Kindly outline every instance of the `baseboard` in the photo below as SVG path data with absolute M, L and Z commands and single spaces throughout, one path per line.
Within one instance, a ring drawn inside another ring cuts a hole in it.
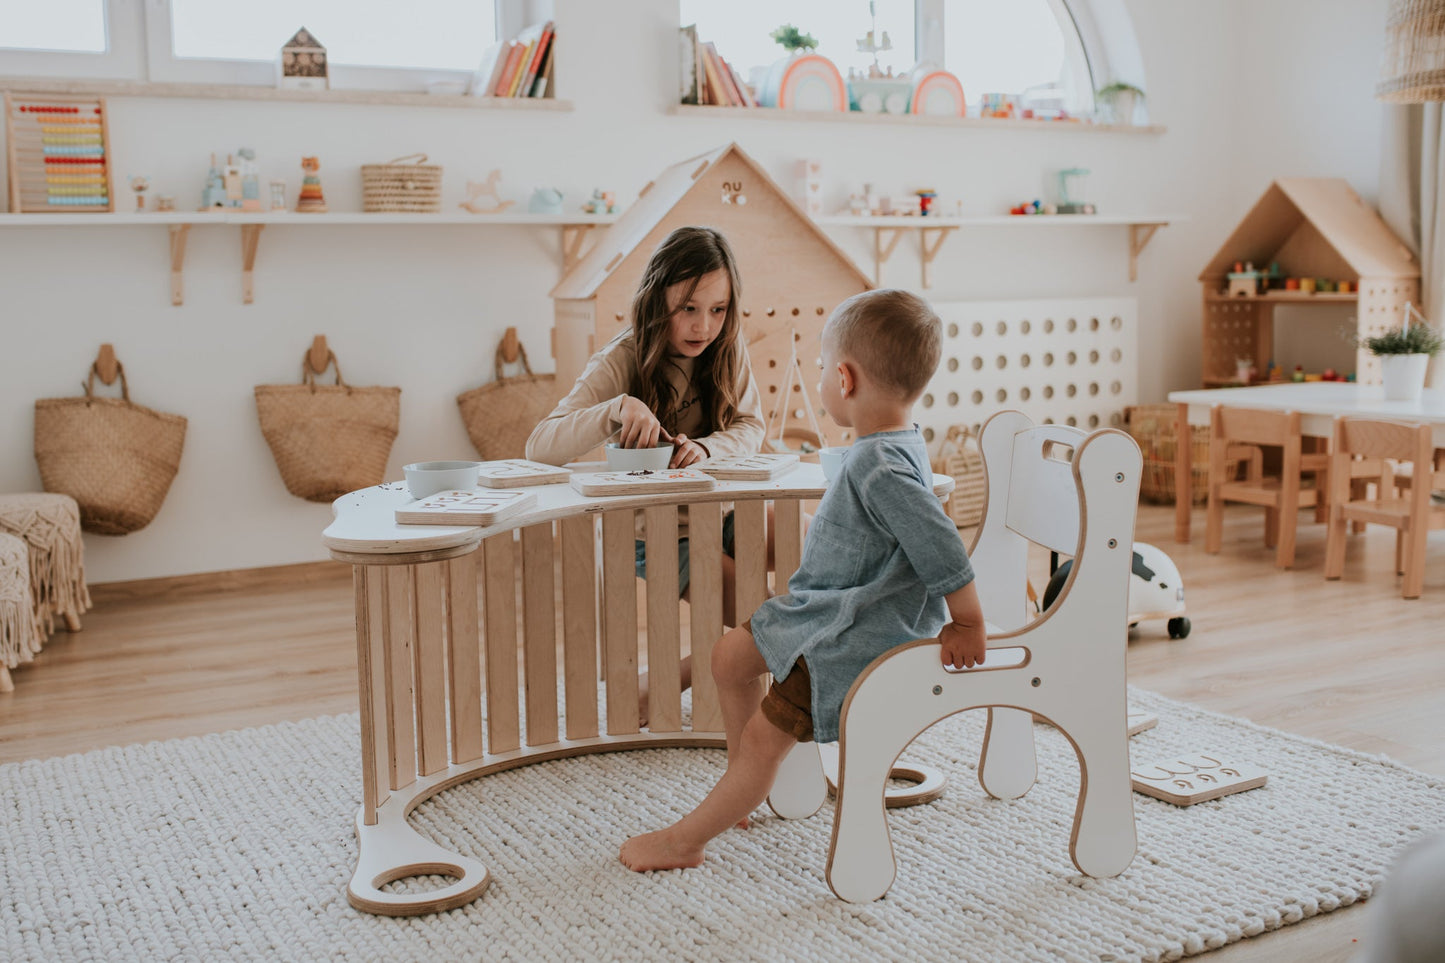
M 327 560 L 303 563 L 94 584 L 88 586 L 93 602 L 98 605 L 110 602 L 166 597 L 205 595 L 243 590 L 273 589 L 328 582 L 350 582 L 351 566 L 339 562 Z

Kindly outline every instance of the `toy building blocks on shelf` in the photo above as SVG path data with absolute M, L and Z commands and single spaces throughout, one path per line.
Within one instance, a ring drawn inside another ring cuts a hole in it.
M 315 156 L 302 157 L 303 181 L 296 209 L 297 213 L 327 213 L 327 206 L 323 195 L 319 172 L 319 158 Z
M 595 188 L 590 199 L 583 204 L 582 211 L 589 214 L 611 214 L 616 213 L 615 193 Z

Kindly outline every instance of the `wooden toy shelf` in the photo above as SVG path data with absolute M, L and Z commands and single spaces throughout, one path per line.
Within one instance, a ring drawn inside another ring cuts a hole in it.
M 747 108 L 707 105 L 675 104 L 667 109 L 670 114 L 688 116 L 704 116 L 734 120 L 744 117 L 787 122 L 823 122 L 869 124 L 892 124 L 982 129 L 998 131 L 1022 130 L 1085 133 L 1132 134 L 1158 135 L 1167 132 L 1163 125 L 1125 125 L 1054 121 L 1017 118 L 955 117 L 914 114 L 866 113 L 858 111 L 811 111 L 770 108 Z
M 466 214 L 462 213 L 413 214 L 348 212 L 309 214 L 286 212 L 170 212 L 140 213 L 64 213 L 0 214 L 0 228 L 165 225 L 170 237 L 171 304 L 183 304 L 183 273 L 187 238 L 192 225 L 238 225 L 242 233 L 242 303 L 254 303 L 253 270 L 261 232 L 267 225 L 361 225 L 376 226 L 417 225 L 522 226 L 560 227 L 564 270 L 568 269 L 580 259 L 595 228 L 613 223 L 619 215 Z
M 1185 221 L 1182 216 L 1016 215 L 967 217 L 890 215 L 878 216 L 835 215 L 815 217 L 813 222 L 825 226 L 846 226 L 872 228 L 874 236 L 874 281 L 881 284 L 881 267 L 891 256 L 904 232 L 913 231 L 919 234 L 921 256 L 922 287 L 929 288 L 929 267 L 950 232 L 963 228 L 1019 227 L 1039 230 L 1052 228 L 1128 226 L 1129 278 L 1136 281 L 1138 257 L 1158 229 L 1171 223 Z

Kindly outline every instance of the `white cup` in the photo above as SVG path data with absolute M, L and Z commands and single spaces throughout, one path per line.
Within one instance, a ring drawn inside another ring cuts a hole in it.
M 841 470 L 844 460 L 850 449 L 850 446 L 829 446 L 821 449 L 819 453 L 820 462 L 826 480 L 832 481 Z
M 414 499 L 421 499 L 442 491 L 475 489 L 478 485 L 480 462 L 470 461 L 432 461 L 409 464 L 403 467 L 407 488 Z

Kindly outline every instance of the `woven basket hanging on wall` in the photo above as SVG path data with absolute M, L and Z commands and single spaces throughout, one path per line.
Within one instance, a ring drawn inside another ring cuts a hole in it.
M 981 524 L 987 501 L 987 482 L 982 454 L 973 432 L 961 425 L 953 425 L 948 431 L 933 462 L 935 472 L 951 476 L 956 483 L 944 506 L 946 511 L 957 527 L 966 528 Z
M 456 400 L 470 440 L 485 461 L 524 457 L 526 440 L 535 426 L 553 409 L 559 397 L 555 376 L 551 374 L 536 375 L 531 370 L 523 346 L 515 340 L 515 329 L 509 328 L 494 357 L 495 380 L 459 395 Z M 505 349 L 513 347 L 524 373 L 512 376 L 504 375 Z
M 381 164 L 362 165 L 363 197 L 363 211 L 371 213 L 437 213 L 440 209 L 442 167 L 438 165 L 426 165 L 427 154 L 413 154 Z
M 352 387 L 343 381 L 335 355 L 328 351 L 320 372 L 313 369 L 308 355 L 302 359 L 302 383 L 290 385 L 259 385 L 254 390 L 261 429 L 289 493 L 310 501 L 329 502 L 349 492 L 379 484 L 384 480 L 388 456 L 398 431 L 400 387 Z M 317 375 L 334 366 L 336 380 L 333 385 L 317 384 Z
M 187 424 L 186 417 L 159 412 L 131 402 L 123 367 L 116 361 L 114 370 L 121 382 L 122 398 L 96 397 L 93 386 L 100 368 L 93 364 L 82 397 L 37 400 L 35 407 L 35 454 L 45 491 L 70 495 L 79 505 L 82 529 L 99 534 L 122 535 L 142 529 L 153 520 L 165 498 L 179 466 Z

